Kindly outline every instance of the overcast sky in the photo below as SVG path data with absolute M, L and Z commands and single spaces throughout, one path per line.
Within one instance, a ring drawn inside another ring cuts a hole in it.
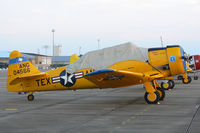
M 17 50 L 25 52 L 33 52 L 37 53 L 37 49 L 40 49 L 40 53 L 45 54 L 43 45 L 49 45 L 48 54 L 52 55 L 52 34 L 51 29 L 55 29 L 55 44 L 61 44 L 63 48 L 61 53 L 64 55 L 69 55 L 74 53 L 78 53 L 80 46 L 82 55 L 87 52 L 98 48 L 97 41 L 100 38 L 100 48 L 108 47 L 127 42 L 132 42 L 141 47 L 157 47 L 161 46 L 160 41 L 160 36 L 163 36 L 164 45 L 171 44 L 182 45 L 186 52 L 190 54 L 200 54 L 200 0 L 0 0 L 0 51 L 6 51 Z

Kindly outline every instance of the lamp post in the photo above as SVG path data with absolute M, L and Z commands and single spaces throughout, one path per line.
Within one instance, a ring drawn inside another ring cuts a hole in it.
M 98 44 L 98 49 L 100 49 L 100 39 L 97 40 Z
M 53 38 L 52 42 L 52 46 L 53 44 L 52 49 L 53 51 L 52 56 L 54 56 L 54 35 L 55 29 L 52 29 L 53 36 L 52 40 Z
M 162 36 L 160 36 L 161 44 L 162 48 L 163 46 L 163 40 Z
M 54 35 L 55 29 L 52 29 L 53 36 L 52 40 L 53 38 L 52 43 L 52 63 L 53 65 L 53 61 L 54 51 Z

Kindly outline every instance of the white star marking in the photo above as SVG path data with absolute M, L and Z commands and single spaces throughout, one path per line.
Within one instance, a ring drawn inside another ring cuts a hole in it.
M 69 82 L 73 84 L 72 77 L 75 75 L 71 74 L 68 79 L 68 83 Z
M 68 78 L 67 73 L 63 76 L 60 77 L 63 79 L 64 79 L 64 85 L 65 85 L 69 82 L 73 84 L 72 77 L 75 75 L 71 74 Z
M 63 79 L 64 79 L 64 85 L 68 84 L 67 83 L 67 77 L 68 79 L 67 73 L 63 76 L 60 77 Z

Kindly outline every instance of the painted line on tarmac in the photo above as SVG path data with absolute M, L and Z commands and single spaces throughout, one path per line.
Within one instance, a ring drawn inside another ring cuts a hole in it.
M 131 122 L 131 119 L 133 121 L 136 117 L 137 116 L 144 114 L 144 112 L 148 111 L 151 107 L 147 107 L 142 111 L 137 113 L 135 117 L 135 115 L 130 117 L 130 118 L 127 119 L 121 122 L 120 126 L 116 126 L 115 129 L 116 130 L 121 128 L 127 124 Z M 109 133 L 113 133 L 112 129 Z
M 6 111 L 15 111 L 19 109 L 16 108 L 5 108 Z
M 195 109 L 196 107 L 196 109 L 194 114 L 190 122 L 186 131 L 186 133 L 190 133 L 190 131 L 192 123 L 194 120 L 200 108 L 200 105 L 196 105 Z

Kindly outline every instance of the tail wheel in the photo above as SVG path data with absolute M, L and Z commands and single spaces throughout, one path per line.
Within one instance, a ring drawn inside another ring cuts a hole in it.
M 152 93 L 146 92 L 144 96 L 145 100 L 148 104 L 155 104 L 159 102 L 160 96 L 159 91 L 158 93 L 157 91 Z
M 172 80 L 167 81 L 169 82 L 170 88 L 171 89 L 173 89 L 175 85 L 175 82 Z
M 191 83 L 192 80 L 190 76 L 186 77 L 188 78 L 188 82 L 185 82 L 183 77 L 182 81 L 184 84 L 188 84 Z
M 27 97 L 28 101 L 33 101 L 34 99 L 34 95 L 33 94 L 29 94 Z
M 168 82 L 162 82 L 161 84 L 161 88 L 165 90 L 168 90 L 170 87 L 170 83 Z
M 165 92 L 162 88 L 158 87 L 157 88 L 157 92 L 158 92 L 160 96 L 159 100 L 162 100 L 160 101 L 164 100 L 165 96 Z

